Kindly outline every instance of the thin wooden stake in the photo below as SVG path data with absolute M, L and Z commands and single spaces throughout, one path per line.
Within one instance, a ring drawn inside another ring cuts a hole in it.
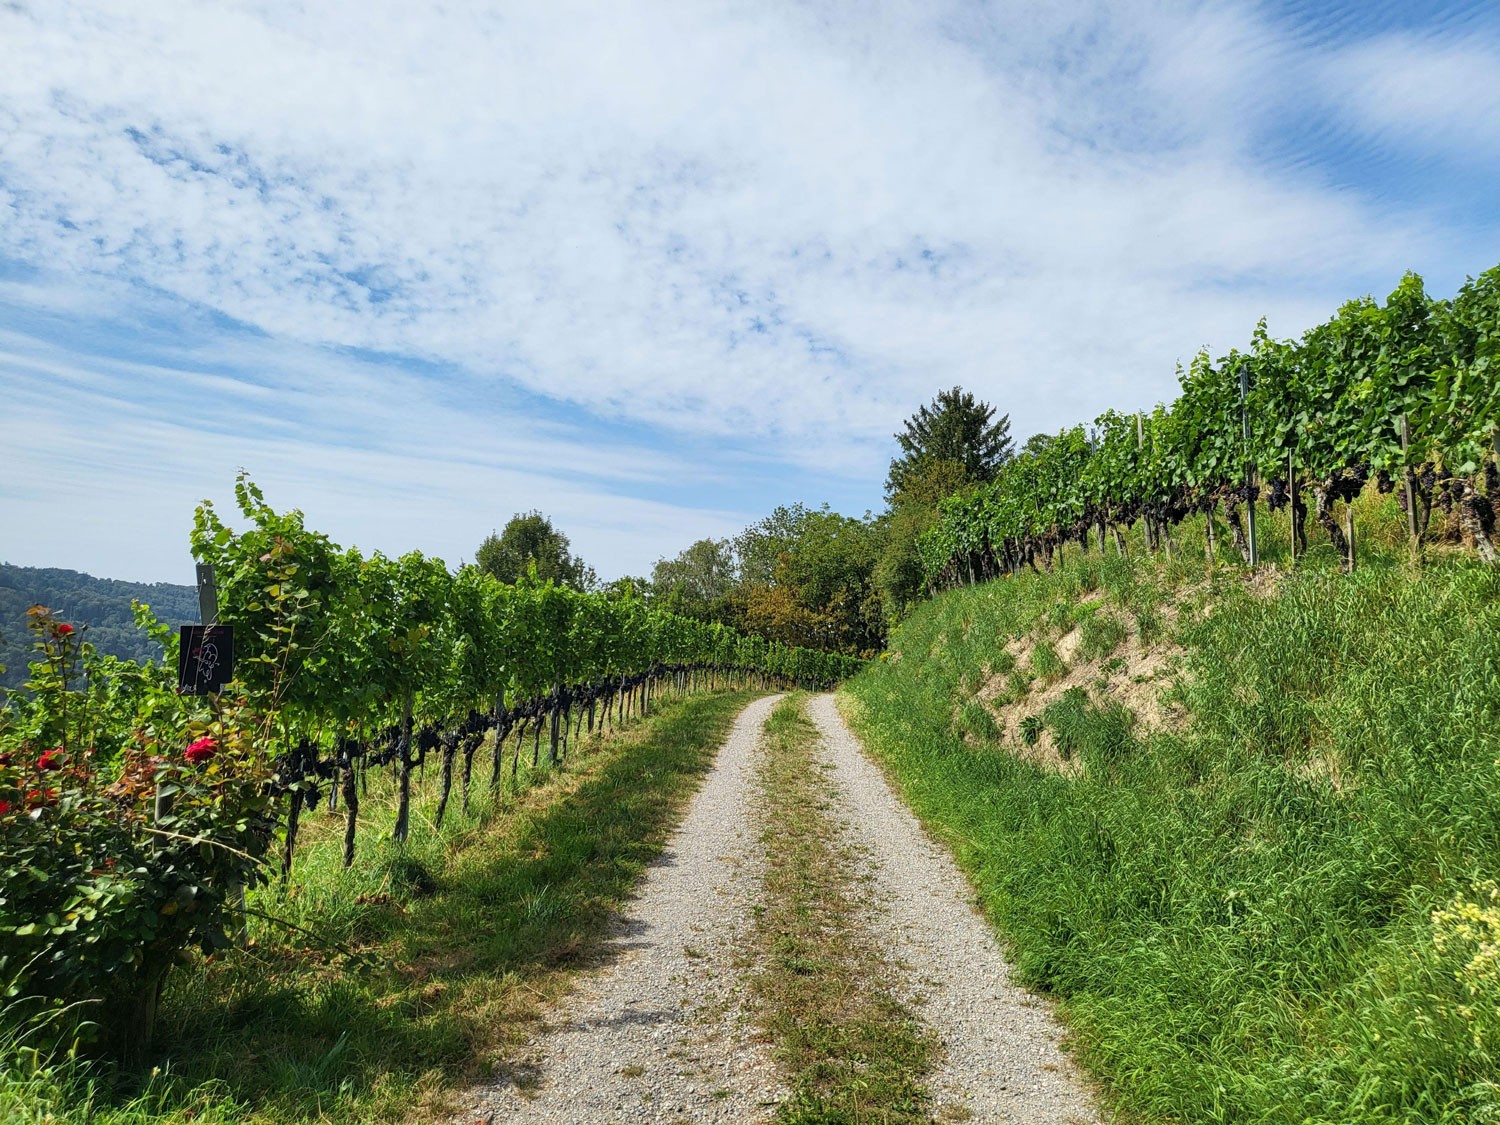
M 1298 496 L 1294 457 L 1294 452 L 1288 451 L 1288 495 L 1289 527 L 1291 551 L 1291 561 L 1295 563 L 1297 556 L 1297 510 Z
M 1249 383 L 1249 365 L 1242 364 L 1239 369 L 1239 382 L 1242 425 L 1242 454 L 1244 461 L 1244 476 L 1248 514 L 1249 563 L 1252 568 L 1258 566 L 1258 547 L 1256 509 L 1250 490 L 1254 482 L 1254 470 L 1249 457 L 1249 432 L 1247 402 Z
M 1406 505 L 1407 525 L 1410 552 L 1414 560 L 1420 557 L 1420 542 L 1413 471 L 1409 463 L 1409 423 L 1407 415 L 1403 415 L 1400 421 L 1400 438 L 1403 457 L 1403 488 Z
M 1348 556 L 1348 572 L 1353 574 L 1357 565 L 1357 557 L 1355 539 L 1355 532 L 1352 501 L 1346 501 L 1345 516 L 1345 522 Z

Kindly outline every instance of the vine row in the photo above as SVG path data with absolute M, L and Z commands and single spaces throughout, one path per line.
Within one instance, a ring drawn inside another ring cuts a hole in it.
M 399 842 L 409 836 L 412 775 L 434 761 L 441 781 L 434 822 L 440 829 L 457 781 L 463 810 L 469 807 L 477 753 L 488 742 L 488 788 L 493 792 L 518 775 L 528 736 L 533 767 L 544 753 L 556 765 L 579 734 L 647 712 L 659 694 L 719 687 L 784 684 L 824 690 L 853 672 L 860 663 L 843 655 L 786 646 L 715 624 L 647 608 L 638 600 L 588 593 L 526 577 L 509 585 L 470 565 L 451 572 L 441 560 L 413 552 L 394 558 L 345 549 L 306 527 L 302 512 L 274 512 L 256 485 L 241 475 L 235 497 L 248 526 L 233 532 L 206 501 L 197 511 L 191 541 L 196 560 L 213 565 L 219 581 L 220 623 L 234 627 L 240 679 L 249 697 L 279 718 L 274 790 L 285 801 L 281 870 L 290 871 L 301 811 L 325 803 L 346 813 L 344 865 L 354 862 L 360 799 L 373 766 L 394 770 L 399 795 L 393 835 Z
M 1494 506 L 1500 499 L 1496 459 L 1500 429 L 1500 270 L 1499 266 L 1466 283 L 1453 299 L 1432 299 L 1418 276 L 1408 273 L 1385 302 L 1357 299 L 1295 341 L 1273 340 L 1261 320 L 1248 350 L 1213 359 L 1203 351 L 1180 376 L 1181 395 L 1147 414 L 1111 412 L 1038 441 L 1005 464 L 995 479 L 944 500 L 939 521 L 919 542 L 929 588 L 984 580 L 1028 566 L 1050 567 L 1054 552 L 1067 541 L 1104 546 L 1109 533 L 1123 552 L 1122 528 L 1143 520 L 1148 548 L 1167 541 L 1170 528 L 1195 512 L 1208 515 L 1209 552 L 1214 551 L 1215 518 L 1222 514 L 1237 547 L 1250 558 L 1240 510 L 1264 499 L 1272 509 L 1291 508 L 1295 550 L 1306 550 L 1309 508 L 1349 570 L 1354 566 L 1354 544 L 1340 524 L 1338 504 L 1348 505 L 1372 479 L 1381 491 L 1399 490 L 1414 548 L 1426 539 L 1434 506 L 1451 513 L 1458 534 L 1487 563 L 1496 563 Z

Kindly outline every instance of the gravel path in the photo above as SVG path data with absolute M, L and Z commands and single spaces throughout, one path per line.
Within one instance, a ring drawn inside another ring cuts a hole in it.
M 759 884 L 758 831 L 749 818 L 759 731 L 780 696 L 753 701 L 737 720 L 712 772 L 691 804 L 687 818 L 648 872 L 635 904 L 617 926 L 612 942 L 619 959 L 579 984 L 511 1072 L 525 1076 L 525 1090 L 512 1080 L 474 1091 L 469 1108 L 456 1121 L 509 1123 L 746 1122 L 765 1120 L 784 1093 L 766 1049 L 754 1039 L 742 1007 L 735 959 Z
M 1059 1045 L 1061 1029 L 1044 1003 L 1011 982 L 1006 962 L 986 921 L 972 904 L 972 892 L 949 856 L 926 836 L 913 814 L 900 802 L 843 721 L 831 694 L 812 698 L 808 711 L 822 734 L 823 748 L 838 789 L 839 813 L 856 848 L 868 859 L 877 909 L 871 923 L 895 963 L 902 967 L 909 999 L 944 1045 L 944 1055 L 928 1082 L 939 1117 L 950 1119 L 965 1108 L 975 1121 L 1059 1125 L 1100 1121 L 1094 1102 Z

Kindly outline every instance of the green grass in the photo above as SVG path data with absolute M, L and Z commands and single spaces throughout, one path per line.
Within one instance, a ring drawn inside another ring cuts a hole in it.
M 359 857 L 350 872 L 340 866 L 342 817 L 308 813 L 290 890 L 258 892 L 251 906 L 317 932 L 318 939 L 257 921 L 248 948 L 172 976 L 159 1023 L 158 1067 L 144 1082 L 119 1080 L 81 1063 L 34 1064 L 20 1050 L 0 1050 L 0 1120 L 129 1123 L 152 1121 L 271 1122 L 405 1120 L 443 1110 L 452 1092 L 482 1078 L 536 1027 L 539 1003 L 566 990 L 570 974 L 598 956 L 606 921 L 631 893 L 644 866 L 657 854 L 749 693 L 664 700 L 652 717 L 616 735 L 590 740 L 573 750 L 564 768 L 525 776 L 522 791 L 458 816 L 454 801 L 441 835 L 431 829 L 436 772 L 414 807 L 412 839 L 400 850 L 384 838 L 393 818 L 388 784 L 372 776 Z M 357 973 L 327 942 L 354 949 L 367 967 Z
M 805 696 L 791 695 L 776 707 L 765 726 L 759 800 L 768 864 L 755 930 L 757 968 L 751 979 L 763 1028 L 775 1045 L 792 1093 L 778 1108 L 778 1119 L 791 1125 L 834 1125 L 870 1122 L 928 1122 L 924 1078 L 937 1045 L 918 1019 L 892 994 L 887 964 L 863 928 L 868 896 L 858 880 L 857 861 L 840 840 L 838 826 L 829 811 L 828 779 L 814 752 L 819 734 L 804 713 Z
M 1448 555 L 1412 572 L 1389 498 L 1364 497 L 1361 569 L 1342 577 L 1330 550 L 1317 546 L 1272 588 L 1247 586 L 1237 565 L 1205 566 L 1200 521 L 1177 532 L 1177 559 L 1079 557 L 1075 548 L 1059 570 L 950 593 L 919 609 L 892 639 L 902 657 L 874 664 L 845 688 L 850 718 L 927 823 L 954 848 L 1027 983 L 1061 997 L 1080 1054 L 1127 1117 L 1150 1122 L 1359 1123 L 1500 1122 L 1500 893 L 1485 881 L 1500 875 L 1500 573 Z M 962 687 L 967 669 L 993 663 L 1005 641 L 1069 620 L 1062 607 L 1092 592 L 1147 640 L 1182 645 L 1187 683 L 1176 693 L 1189 718 L 1183 729 L 1142 733 L 1117 709 L 1068 692 L 1036 719 L 1086 768 L 1071 778 L 1021 760 L 993 740 L 976 742 Z M 1262 526 L 1266 557 L 1288 569 L 1284 525 L 1269 519 Z
M 1079 657 L 1083 662 L 1109 656 L 1126 640 L 1128 633 L 1126 625 L 1116 614 L 1094 612 L 1087 615 L 1080 625 Z
M 1029 664 L 1029 670 L 1034 677 L 1045 682 L 1061 677 L 1068 669 L 1052 645 L 1045 642 L 1037 642 L 1031 654 Z

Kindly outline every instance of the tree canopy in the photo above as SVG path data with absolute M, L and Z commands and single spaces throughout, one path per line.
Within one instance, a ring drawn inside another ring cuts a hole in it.
M 707 620 L 721 620 L 724 600 L 736 583 L 736 565 L 730 541 L 705 538 L 694 543 L 672 559 L 661 559 L 654 566 L 651 578 L 651 587 L 659 605 L 671 611 Z
M 476 550 L 475 565 L 505 583 L 515 583 L 533 563 L 539 580 L 550 580 L 585 592 L 597 586 L 597 578 L 593 569 L 572 554 L 568 537 L 554 527 L 550 519 L 538 511 L 515 515 L 498 535 L 492 532 Z
M 946 483 L 958 477 L 957 486 L 992 481 L 1012 452 L 1008 415 L 995 416 L 995 408 L 978 400 L 958 386 L 939 392 L 931 404 L 923 406 L 903 424 L 903 429 L 894 435 L 902 452 L 891 463 L 886 486 L 887 498 L 896 503 L 917 484 L 931 485 L 935 479 Z

